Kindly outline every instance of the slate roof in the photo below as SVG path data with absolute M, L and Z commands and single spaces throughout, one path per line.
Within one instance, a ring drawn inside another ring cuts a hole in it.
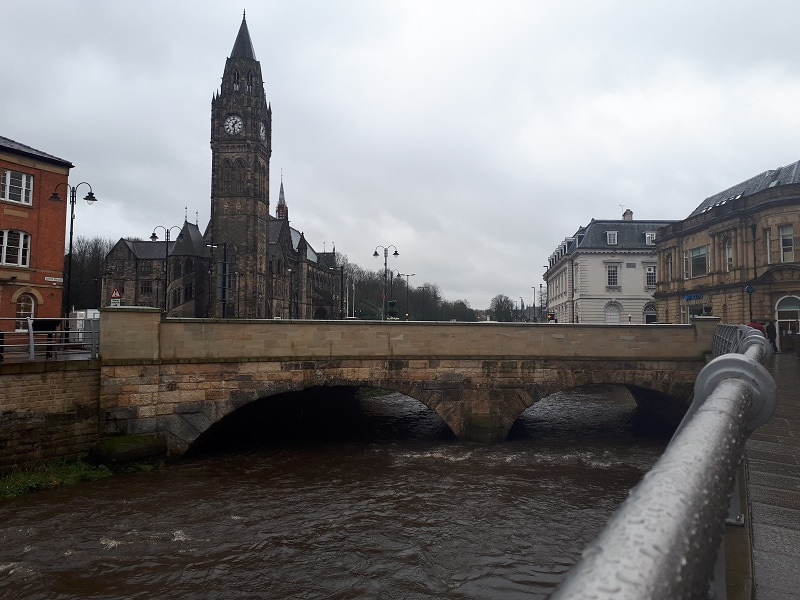
M 206 246 L 206 242 L 197 225 L 185 221 L 181 232 L 171 248 L 170 255 L 182 256 L 208 257 L 211 249 Z
M 645 249 L 654 250 L 655 246 L 645 244 L 645 233 L 655 232 L 660 228 L 675 222 L 667 220 L 661 221 L 612 220 L 604 221 L 597 221 L 593 219 L 585 228 L 581 228 L 575 235 L 576 240 L 580 240 L 578 244 L 578 249 L 628 250 Z M 607 231 L 617 231 L 617 245 L 612 245 L 607 244 Z
M 136 257 L 143 260 L 163 260 L 165 255 L 165 241 L 155 241 L 128 240 L 124 240 L 124 242 Z M 174 242 L 170 241 L 170 246 L 174 245 Z
M 244 58 L 256 60 L 254 50 L 247 26 L 244 13 L 243 18 L 235 43 L 231 52 L 230 58 Z
M 751 195 L 768 188 L 784 185 L 800 183 L 800 160 L 789 165 L 766 171 L 749 179 L 705 199 L 688 217 L 692 217 L 732 200 Z
M 75 168 L 71 162 L 38 150 L 5 137 L 0 136 L 0 148 L 4 148 L 13 152 L 46 161 L 55 164 L 69 168 Z

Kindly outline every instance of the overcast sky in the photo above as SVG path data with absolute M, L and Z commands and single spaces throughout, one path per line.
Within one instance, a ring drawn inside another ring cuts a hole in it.
M 290 219 L 317 251 L 335 249 L 366 269 L 383 270 L 383 259 L 371 257 L 377 245 L 397 247 L 399 258 L 389 257 L 389 268 L 413 274 L 411 286 L 437 282 L 446 300 L 466 299 L 473 308 L 486 308 L 497 293 L 530 304 L 550 255 L 559 242 L 593 219 L 616 219 L 629 207 L 637 219 L 683 219 L 704 199 L 758 173 L 800 160 L 800 62 L 797 58 L 796 0 L 563 0 L 439 0 L 281 0 L 235 3 L 205 0 L 3 0 L 0 42 L 0 134 L 74 163 L 69 183 L 89 182 L 99 201 L 91 207 L 78 201 L 74 235 L 148 238 L 155 226 L 180 225 L 186 216 L 205 230 L 210 210 L 210 106 L 246 8 L 248 26 L 274 115 L 270 211 L 274 215 L 282 171 Z

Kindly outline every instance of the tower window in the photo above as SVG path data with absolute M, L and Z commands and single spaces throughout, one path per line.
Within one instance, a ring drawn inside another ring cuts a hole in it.
M 251 72 L 248 72 L 247 77 L 247 90 L 245 90 L 249 93 L 253 93 L 253 76 Z
M 232 74 L 232 78 L 233 88 L 234 91 L 239 91 L 240 84 L 239 83 L 240 76 L 238 70 L 234 70 Z

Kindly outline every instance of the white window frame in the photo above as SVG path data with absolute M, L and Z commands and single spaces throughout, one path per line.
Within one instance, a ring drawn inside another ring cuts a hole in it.
M 607 287 L 611 288 L 615 288 L 620 287 L 619 280 L 619 265 L 615 264 L 606 265 L 607 277 Z M 613 283 L 611 282 L 613 277 Z
M 29 267 L 30 260 L 31 236 L 24 232 L 16 230 L 0 230 L 0 265 L 8 266 Z M 17 258 L 15 262 L 9 262 L 9 239 L 12 235 L 19 236 L 19 245 L 15 246 Z
M 656 266 L 652 265 L 645 265 L 645 286 L 648 288 L 652 288 L 656 286 Z
M 646 232 L 645 235 L 645 244 L 649 246 L 655 245 L 656 239 L 656 232 Z
M 606 231 L 607 240 L 607 244 L 610 245 L 617 245 L 618 243 L 618 232 L 616 231 Z
M 690 278 L 695 278 L 707 276 L 709 271 L 708 266 L 708 252 L 706 246 L 698 246 L 700 247 L 693 248 L 689 250 L 689 267 L 690 271 L 689 274 Z M 695 269 L 694 265 L 695 259 L 701 256 L 703 257 L 704 269 L 702 273 L 695 273 Z
M 0 200 L 21 204 L 29 206 L 32 205 L 33 191 L 33 175 L 7 169 L 4 169 L 0 175 Z M 11 177 L 19 177 L 20 181 L 20 185 L 12 185 Z M 11 198 L 12 190 L 19 194 L 19 199 Z
M 24 293 L 17 298 L 15 310 L 16 312 L 15 331 L 28 331 L 28 317 L 35 318 L 36 302 L 35 298 L 32 294 Z
M 788 262 L 794 262 L 794 248 L 793 225 L 788 224 L 779 226 L 781 262 L 785 263 Z
M 725 257 L 726 271 L 729 272 L 733 271 L 733 248 L 732 241 L 729 237 L 725 243 L 724 251 L 725 253 Z

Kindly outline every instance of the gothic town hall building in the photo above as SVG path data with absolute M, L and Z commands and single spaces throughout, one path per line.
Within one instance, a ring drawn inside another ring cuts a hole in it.
M 268 318 L 342 318 L 342 270 L 336 266 L 335 253 L 316 253 L 302 233 L 290 226 L 282 181 L 275 216 L 269 214 L 270 160 L 272 144 L 272 112 L 265 93 L 260 64 L 256 59 L 246 22 L 243 18 L 232 52 L 225 65 L 220 89 L 212 97 L 211 118 L 212 180 L 210 221 L 204 232 L 186 220 L 181 227 L 156 227 L 149 241 L 121 239 L 108 254 L 103 279 L 103 305 L 159 307 L 172 317 Z

